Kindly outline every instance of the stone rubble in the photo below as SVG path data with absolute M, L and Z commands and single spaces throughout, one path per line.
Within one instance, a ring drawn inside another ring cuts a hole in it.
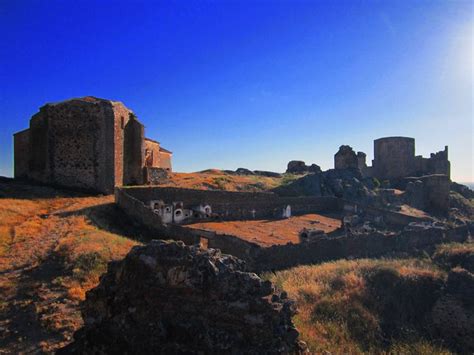
M 82 312 L 85 324 L 84 328 L 76 333 L 74 342 L 62 350 L 63 353 L 191 353 L 244 353 L 251 354 L 286 353 L 301 353 L 305 351 L 305 343 L 297 341 L 299 335 L 290 318 L 295 314 L 295 303 L 288 298 L 285 292 L 277 293 L 270 281 L 263 280 L 253 273 L 245 272 L 245 265 L 243 261 L 214 249 L 205 250 L 179 242 L 167 242 L 155 240 L 148 245 L 134 247 L 124 260 L 109 264 L 108 272 L 102 277 L 99 286 L 87 293 Z

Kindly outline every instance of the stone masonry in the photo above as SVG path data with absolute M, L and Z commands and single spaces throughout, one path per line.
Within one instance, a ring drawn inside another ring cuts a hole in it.
M 90 97 L 84 97 L 45 105 L 30 119 L 30 128 L 14 134 L 14 170 L 15 178 L 26 178 L 45 183 L 99 191 L 105 193 L 112 193 L 115 186 L 144 183 L 147 148 L 143 124 L 139 122 L 134 113 L 120 102 Z M 156 160 L 152 161 L 150 167 L 160 168 L 160 150 L 159 143 L 155 142 L 157 146 Z M 170 158 L 166 157 L 166 169 L 171 170 Z

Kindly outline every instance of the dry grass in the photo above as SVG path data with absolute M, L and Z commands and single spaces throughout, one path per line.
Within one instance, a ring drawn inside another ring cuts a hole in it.
M 276 178 L 252 175 L 232 175 L 217 169 L 212 169 L 205 172 L 189 173 L 172 173 L 169 181 L 161 186 L 167 186 L 194 189 L 215 190 L 238 191 L 250 191 L 255 192 L 269 190 L 278 186 L 287 181 L 293 176 L 285 176 L 281 178 Z
M 299 232 L 305 228 L 311 228 L 320 229 L 327 233 L 335 230 L 341 226 L 341 220 L 316 214 L 308 214 L 301 216 L 295 216 L 287 219 L 273 220 L 255 220 L 239 221 L 209 222 L 197 223 L 188 225 L 189 227 L 213 231 L 223 234 L 233 235 L 254 243 L 264 247 L 268 247 L 272 245 L 285 244 L 290 242 L 295 244 L 299 243 Z
M 368 353 L 409 353 L 418 354 L 449 353 L 421 336 L 418 313 L 423 311 L 423 302 L 430 304 L 429 296 L 431 292 L 441 285 L 441 281 L 446 277 L 445 273 L 428 261 L 409 259 L 411 260 L 364 260 L 331 262 L 315 266 L 303 266 L 266 276 L 287 292 L 297 302 L 299 313 L 294 319 L 303 339 L 309 346 L 312 353 L 322 353 L 327 352 L 340 354 L 345 353 L 355 354 Z
M 123 257 L 137 241 L 124 236 L 130 236 L 136 229 L 130 227 L 130 222 L 113 207 L 113 196 L 93 196 L 18 183 L 13 181 L 0 181 L 0 326 L 3 330 L 0 334 L 0 353 L 7 350 L 13 353 L 44 351 L 51 352 L 69 342 L 72 332 L 82 325 L 78 301 L 84 299 L 86 291 L 97 285 L 100 275 L 106 270 L 107 262 Z M 124 235 L 120 235 L 120 230 L 124 230 Z M 107 227 L 114 224 L 114 228 Z
M 64 260 L 64 264 L 66 269 L 71 271 L 71 275 L 64 278 L 63 284 L 68 290 L 68 295 L 73 299 L 83 300 L 87 291 L 97 285 L 100 275 L 106 271 L 106 266 L 109 261 L 123 258 L 128 252 L 137 242 L 99 229 L 91 224 L 85 216 L 71 216 L 67 221 L 67 225 L 66 230 L 71 231 L 58 241 L 54 251 Z
M 456 267 L 461 267 L 474 273 L 474 242 L 470 242 L 468 243 L 453 243 L 443 244 L 439 245 L 433 255 L 433 260 L 440 265 L 448 269 Z

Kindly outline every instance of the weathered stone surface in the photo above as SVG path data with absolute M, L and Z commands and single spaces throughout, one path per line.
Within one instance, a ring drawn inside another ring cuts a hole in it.
M 144 182 L 147 184 L 158 185 L 166 182 L 169 181 L 170 174 L 168 170 L 162 168 L 150 167 L 144 167 L 144 175 L 145 177 Z
M 416 208 L 432 212 L 447 213 L 449 208 L 450 180 L 447 175 L 429 175 L 413 178 L 405 178 L 408 182 L 404 196 L 406 203 Z
M 335 169 L 354 169 L 358 168 L 359 164 L 357 155 L 351 147 L 347 145 L 341 145 L 339 151 L 334 155 L 335 163 Z
M 332 169 L 322 173 L 310 174 L 283 186 L 280 186 L 272 191 L 282 196 L 332 196 L 344 198 L 352 201 L 367 202 L 375 196 L 375 192 L 371 188 L 371 179 L 367 179 L 363 177 L 358 169 Z
M 264 281 L 255 274 L 244 272 L 244 263 L 235 257 L 224 255 L 214 249 L 204 250 L 194 247 L 186 246 L 181 242 L 152 241 L 148 246 L 134 247 L 123 261 L 109 264 L 109 268 L 98 287 L 88 292 L 83 311 L 85 327 L 75 335 L 75 342 L 66 348 L 64 352 L 81 353 L 246 353 L 252 354 L 301 352 L 303 344 L 298 342 L 298 332 L 292 324 L 291 317 L 295 312 L 293 302 L 281 294 L 277 294 L 269 281 Z
M 316 173 L 321 172 L 321 168 L 317 165 L 316 164 L 312 164 L 309 166 L 306 165 L 304 161 L 300 161 L 294 160 L 289 162 L 287 168 L 286 173 L 297 174 L 302 174 L 310 172 L 311 173 Z
M 98 191 L 111 194 L 116 186 L 143 183 L 143 169 L 147 158 L 152 167 L 164 167 L 159 162 L 157 151 L 153 160 L 153 151 L 149 149 L 145 151 L 144 127 L 130 109 L 120 102 L 88 96 L 45 105 L 31 118 L 29 128 L 14 135 L 15 159 L 15 177 L 26 178 L 44 183 Z M 157 149 L 159 144 L 155 141 Z

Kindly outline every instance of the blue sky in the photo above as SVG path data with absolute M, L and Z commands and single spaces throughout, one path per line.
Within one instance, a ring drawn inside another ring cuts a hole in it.
M 1 0 L 0 5 L 0 26 L 2 37 L 0 51 L 0 175 L 12 176 L 12 133 L 27 127 L 29 118 L 45 103 L 89 95 L 122 101 L 135 112 L 146 127 L 146 134 L 174 152 L 174 170 L 193 171 L 209 168 L 234 169 L 240 167 L 265 170 L 284 171 L 289 160 L 296 159 L 319 164 L 325 169 L 333 167 L 333 155 L 341 144 L 348 144 L 368 154 L 368 160 L 372 159 L 374 139 L 384 136 L 404 135 L 416 138 L 417 153 L 426 156 L 449 145 L 453 179 L 459 181 L 473 181 L 473 5 L 470 1 L 123 1 L 43 1 Z

